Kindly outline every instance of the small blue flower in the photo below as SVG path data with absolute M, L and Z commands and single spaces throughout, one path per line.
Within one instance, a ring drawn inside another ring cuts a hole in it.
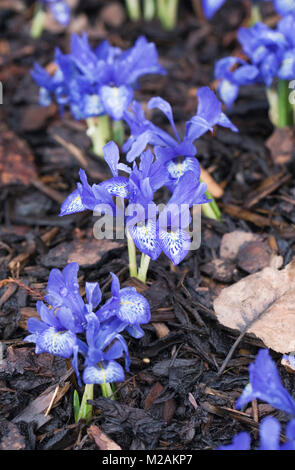
M 60 23 L 61 25 L 66 26 L 68 25 L 70 21 L 71 11 L 69 6 L 65 0 L 39 0 L 44 6 L 48 6 L 52 14 L 56 20 L 56 21 Z
M 119 162 L 119 150 L 114 142 L 109 142 L 104 148 L 104 156 L 114 177 L 97 185 L 89 185 L 84 171 L 80 170 L 81 183 L 78 183 L 76 190 L 66 198 L 61 208 L 61 216 L 89 209 L 112 214 L 113 217 L 122 216 L 136 247 L 143 253 L 156 260 L 163 251 L 176 266 L 186 255 L 190 246 L 190 237 L 187 230 L 190 223 L 189 209 L 194 205 L 204 204 L 209 202 L 205 194 L 207 186 L 199 180 L 200 175 L 199 162 L 194 158 L 188 157 L 177 163 L 173 160 L 166 161 L 166 154 L 164 148 L 155 149 L 156 158 L 149 149 L 141 154 L 139 165 L 134 161 L 132 168 Z M 162 214 L 160 214 L 161 206 L 154 202 L 156 191 L 164 187 L 169 188 L 173 194 Z M 126 209 L 122 210 L 115 206 L 113 198 L 115 196 L 127 201 Z M 119 171 L 123 171 L 127 176 L 119 176 Z M 170 214 L 166 222 L 165 214 Z
M 117 47 L 113 47 L 106 41 L 102 42 L 98 48 L 94 50 L 90 47 L 86 33 L 79 37 L 76 33 L 71 36 L 71 54 L 64 54 L 57 48 L 55 54 L 55 62 L 58 70 L 51 76 L 37 64 L 32 72 L 32 76 L 41 87 L 40 98 L 40 105 L 47 106 L 50 100 L 49 95 L 55 98 L 60 107 L 60 111 L 62 115 L 65 106 L 69 107 L 74 118 L 79 120 L 106 114 L 116 121 L 122 119 L 132 101 L 134 90 L 137 86 L 139 77 L 148 74 L 166 74 L 165 70 L 159 65 L 157 51 L 154 43 L 148 43 L 145 37 L 139 37 L 132 48 L 124 51 Z
M 251 439 L 249 434 L 245 432 L 242 432 L 235 436 L 234 435 L 233 442 L 230 444 L 221 446 L 216 450 L 250 450 L 251 443 Z
M 257 399 L 263 400 L 272 406 L 295 416 L 295 402 L 286 389 L 282 385 L 276 366 L 269 354 L 268 350 L 260 350 L 255 361 L 249 368 L 250 382 L 246 387 L 235 405 L 239 409 L 243 407 L 252 400 Z M 260 436 L 260 443 L 259 450 L 295 450 L 295 419 L 290 420 L 286 428 L 287 441 L 280 446 L 280 439 L 281 425 L 274 417 L 270 416 L 261 421 L 259 432 Z M 219 450 L 250 450 L 251 440 L 249 433 L 241 433 L 234 437 L 232 444 L 219 447 Z
M 260 399 L 277 408 L 288 413 L 295 415 L 295 402 L 287 390 L 283 387 L 275 363 L 271 358 L 267 349 L 263 350 L 260 350 L 254 363 L 250 365 L 249 372 L 249 383 L 244 390 L 241 396 L 236 403 L 236 406 L 239 410 L 254 399 Z
M 150 309 L 148 301 L 132 287 L 128 287 L 121 289 L 120 288 L 119 280 L 115 274 L 111 273 L 112 279 L 112 285 L 111 289 L 112 293 L 112 298 L 108 300 L 102 308 L 97 311 L 97 315 L 101 322 L 102 321 L 107 320 L 112 317 L 116 317 L 122 322 L 126 323 L 126 325 L 138 328 L 140 324 L 147 324 L 150 320 Z
M 280 445 L 280 439 L 281 425 L 274 417 L 268 416 L 262 420 L 259 430 L 260 442 L 258 449 L 266 451 L 272 450 L 295 450 L 295 420 L 291 420 L 287 425 L 286 430 L 287 442 Z M 251 444 L 251 437 L 246 431 L 234 436 L 232 444 L 221 446 L 216 450 L 250 450 Z
M 120 288 L 119 280 L 113 273 L 112 291 L 113 297 L 97 310 L 102 298 L 101 290 L 98 283 L 85 283 L 86 303 L 81 297 L 77 280 L 78 267 L 77 263 L 70 263 L 61 271 L 54 269 L 50 272 L 45 300 L 48 305 L 40 301 L 36 305 L 40 318 L 30 318 L 27 327 L 30 333 L 25 340 L 36 344 L 35 352 L 38 354 L 46 352 L 67 359 L 72 359 L 72 364 L 77 376 L 79 384 L 81 383 L 78 365 L 78 353 L 84 357 L 86 366 L 83 376 L 84 383 L 100 383 L 124 380 L 124 368 L 114 360 L 125 354 L 125 369 L 129 370 L 130 361 L 127 344 L 121 334 L 124 330 L 137 339 L 142 337 L 144 333 L 140 325 L 150 321 L 150 309 L 147 300 L 133 288 Z M 82 334 L 86 335 L 87 345 L 83 340 Z
M 84 365 L 83 380 L 85 384 L 96 384 L 117 382 L 124 381 L 125 376 L 123 367 L 114 359 L 120 359 L 125 352 L 125 368 L 128 372 L 130 362 L 127 344 L 124 339 L 120 334 L 123 331 L 127 324 L 115 318 L 103 324 L 98 320 L 97 316 L 90 313 L 87 317 L 87 325 L 86 332 L 87 346 Z
M 238 95 L 240 86 L 256 83 L 264 83 L 268 88 L 272 85 L 275 78 L 279 78 L 285 80 L 290 80 L 294 78 L 295 68 L 295 45 L 294 34 L 295 18 L 294 12 L 282 18 L 275 30 L 270 28 L 264 24 L 259 22 L 250 28 L 240 28 L 238 32 L 238 38 L 244 52 L 248 58 L 250 63 L 238 58 L 232 57 L 227 57 L 218 61 L 215 66 L 215 78 L 220 80 L 218 91 L 222 101 L 231 107 Z
M 181 177 L 186 171 L 193 171 L 199 180 L 200 174 L 200 167 L 197 159 L 194 158 L 197 152 L 194 143 L 198 138 L 210 130 L 212 132 L 214 127 L 218 125 L 225 127 L 237 132 L 237 129 L 221 110 L 221 104 L 212 90 L 207 87 L 202 87 L 197 91 L 198 105 L 196 113 L 186 124 L 186 132 L 183 140 L 180 138 L 174 121 L 172 109 L 169 103 L 160 97 L 155 97 L 150 100 L 148 104 L 149 109 L 158 108 L 164 113 L 168 120 L 174 133 L 173 137 L 169 134 L 146 119 L 138 103 L 133 104 L 133 113 L 127 113 L 123 116 L 130 127 L 131 132 L 131 136 L 122 149 L 127 152 L 127 160 L 131 162 L 135 160 L 144 150 L 148 144 L 154 146 L 155 155 L 160 163 L 167 169 L 169 176 L 169 182 L 165 184 L 172 192 Z
M 252 84 L 259 81 L 260 73 L 257 66 L 248 64 L 247 62 L 241 59 L 233 57 L 226 57 L 216 62 L 215 67 L 215 78 L 221 80 L 218 89 L 218 93 L 224 103 L 230 108 L 238 95 L 240 86 Z
M 206 18 L 210 19 L 219 9 L 224 4 L 226 0 L 202 0 L 202 4 L 204 13 Z M 273 0 L 274 7 L 278 14 L 283 15 L 290 13 L 295 11 L 295 0 Z M 253 0 L 253 3 L 256 4 L 262 0 Z M 270 0 L 264 0 L 265 2 Z

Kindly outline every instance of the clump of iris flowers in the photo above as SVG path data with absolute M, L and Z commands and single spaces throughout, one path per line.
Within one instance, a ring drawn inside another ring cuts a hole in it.
M 42 106 L 48 106 L 54 98 L 59 106 L 61 115 L 63 115 L 64 109 L 68 108 L 76 120 L 87 120 L 88 128 L 87 132 L 93 143 L 93 151 L 98 155 L 103 156 L 103 146 L 110 140 L 114 139 L 117 143 L 122 144 L 124 139 L 124 129 L 122 119 L 133 99 L 134 90 L 138 85 L 138 79 L 142 76 L 148 74 L 165 74 L 165 71 L 158 61 L 158 54 L 154 43 L 149 43 L 143 35 L 137 39 L 134 46 L 124 52 L 119 47 L 112 47 L 108 41 L 103 41 L 94 51 L 89 44 L 86 32 L 80 38 L 76 33 L 71 36 L 71 53 L 65 55 L 57 48 L 55 55 L 56 72 L 52 75 L 37 64 L 31 74 L 40 87 L 40 96 L 39 101 Z M 109 124 L 112 120 L 112 128 Z
M 274 125 L 278 127 L 282 127 L 294 124 L 294 110 L 289 98 L 290 96 L 289 81 L 294 79 L 295 73 L 295 43 L 294 39 L 295 13 L 284 16 L 274 30 L 260 22 L 249 28 L 240 28 L 238 32 L 238 38 L 244 53 L 249 61 L 234 57 L 226 57 L 217 62 L 215 68 L 215 77 L 220 80 L 218 91 L 221 98 L 230 108 L 238 96 L 240 86 L 261 83 L 266 85 L 270 109 L 270 117 Z
M 39 0 L 36 4 L 35 12 L 32 24 L 31 31 L 31 35 L 33 38 L 37 38 L 41 36 L 43 30 L 45 18 L 46 13 L 44 8 L 48 7 L 56 21 L 63 26 L 67 26 L 70 21 L 71 11 L 69 6 L 65 0 Z
M 249 368 L 249 382 L 236 404 L 236 409 L 241 409 L 253 400 L 258 399 L 267 403 L 275 408 L 295 417 L 295 402 L 289 393 L 282 384 L 278 371 L 274 362 L 271 358 L 268 350 L 264 349 L 259 351 L 255 361 Z M 260 441 L 259 450 L 295 450 L 295 419 L 291 419 L 286 427 L 286 433 L 287 441 L 280 445 L 280 438 L 281 426 L 276 418 L 269 416 L 262 421 L 259 429 Z M 234 437 L 232 444 L 222 446 L 217 450 L 250 450 L 251 446 L 251 438 L 248 433 L 243 432 Z
M 98 283 L 86 282 L 85 288 L 86 294 L 86 301 L 84 301 L 79 291 L 79 286 L 77 278 L 79 267 L 78 263 L 70 263 L 63 270 L 53 269 L 50 273 L 44 302 L 38 301 L 36 306 L 41 319 L 33 318 L 28 320 L 27 328 L 30 333 L 25 340 L 36 344 L 35 353 L 49 353 L 72 361 L 79 385 L 86 384 L 84 397 L 79 419 L 89 413 L 87 406 L 87 399 L 93 398 L 93 384 L 101 384 L 103 396 L 110 397 L 113 393 L 111 383 L 124 381 L 125 376 L 124 369 L 129 371 L 130 362 L 127 344 L 121 333 L 126 332 L 134 338 L 140 338 L 145 334 L 139 325 L 150 322 L 150 310 L 148 301 L 132 287 L 120 288 L 119 280 L 116 275 L 112 273 L 111 298 L 101 306 L 102 294 Z M 82 382 L 78 362 L 78 356 L 82 357 L 84 362 L 82 376 Z M 117 360 L 125 355 L 125 366 L 123 367 Z
M 200 205 L 208 202 L 206 195 L 206 185 L 199 180 L 200 171 L 198 162 L 195 158 L 193 164 L 194 172 L 189 168 L 171 185 L 171 178 L 167 166 L 149 149 L 142 153 L 138 165 L 135 161 L 131 167 L 119 162 L 120 157 L 118 148 L 114 142 L 109 142 L 104 149 L 104 156 L 114 177 L 99 184 L 89 185 L 85 172 L 80 170 L 81 183 L 78 183 L 77 188 L 62 204 L 60 216 L 67 215 L 83 211 L 87 209 L 94 211 L 95 215 L 106 214 L 113 220 L 119 217 L 123 219 L 127 237 L 129 257 L 130 275 L 145 282 L 150 259 L 156 260 L 162 252 L 176 265 L 180 263 L 190 250 L 190 239 L 189 226 L 192 219 L 189 210 L 192 206 Z M 172 193 L 168 202 L 162 200 L 160 205 L 157 201 L 156 193 L 164 187 L 172 189 Z M 141 251 L 142 256 L 139 270 L 137 270 L 136 253 L 135 246 Z M 162 203 L 167 203 L 164 209 Z M 114 196 L 118 202 L 114 202 Z
M 124 118 L 130 128 L 130 136 L 121 149 L 127 153 L 127 160 L 132 163 L 145 149 L 147 145 L 153 146 L 155 154 L 158 160 L 168 172 L 169 176 L 169 180 L 166 186 L 172 191 L 179 182 L 179 179 L 188 171 L 192 171 L 198 180 L 200 179 L 200 166 L 196 158 L 197 151 L 194 144 L 196 140 L 209 131 L 213 132 L 214 127 L 218 125 L 230 129 L 236 133 L 238 130 L 222 111 L 221 104 L 214 92 L 207 87 L 200 87 L 197 92 L 198 106 L 195 114 L 190 120 L 186 122 L 186 128 L 184 138 L 180 137 L 174 121 L 172 109 L 169 103 L 160 97 L 154 97 L 148 103 L 148 108 L 153 109 L 157 108 L 167 117 L 174 135 L 171 135 L 145 118 L 144 113 L 138 102 L 134 102 L 130 112 L 125 113 Z M 211 219 L 220 220 L 221 214 L 217 205 L 208 191 L 206 195 L 212 202 L 202 206 L 204 214 Z

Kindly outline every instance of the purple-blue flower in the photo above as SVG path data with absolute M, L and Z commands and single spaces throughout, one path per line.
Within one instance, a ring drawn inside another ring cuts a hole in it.
M 130 362 L 127 343 L 120 333 L 123 331 L 127 324 L 114 317 L 107 322 L 101 323 L 96 315 L 92 313 L 87 315 L 86 340 L 87 344 L 85 352 L 85 368 L 83 374 L 83 382 L 86 384 L 96 384 L 117 382 L 124 381 L 125 376 L 123 367 L 115 360 L 122 357 L 125 352 L 125 369 L 129 371 Z
M 274 362 L 271 358 L 268 350 L 264 349 L 259 351 L 255 361 L 249 368 L 249 383 L 244 390 L 236 405 L 238 409 L 242 408 L 254 399 L 258 399 L 266 402 L 272 406 L 295 416 L 295 402 L 288 392 L 283 386 L 280 379 L 278 371 Z M 295 419 L 290 420 L 286 428 L 287 442 L 280 445 L 280 439 L 281 425 L 274 417 L 269 416 L 261 422 L 259 430 L 260 440 L 259 450 L 295 450 Z M 234 437 L 232 444 L 222 446 L 217 450 L 250 450 L 251 440 L 249 433 L 242 432 Z
M 68 25 L 70 21 L 71 11 L 69 6 L 65 0 L 39 0 L 44 6 L 48 6 L 51 12 L 54 17 L 61 25 L 66 26 Z
M 286 427 L 286 433 L 287 441 L 280 445 L 280 438 L 281 426 L 278 420 L 271 416 L 268 416 L 262 420 L 259 428 L 260 444 L 257 450 L 262 450 L 266 451 L 271 450 L 295 450 L 295 420 L 290 420 Z M 234 436 L 232 444 L 221 446 L 216 450 L 251 450 L 251 438 L 249 433 L 243 432 L 235 436 Z
M 235 436 L 234 435 L 233 442 L 230 444 L 221 446 L 216 450 L 250 450 L 251 443 L 251 439 L 250 435 L 246 432 L 242 432 Z
M 77 189 L 63 202 L 61 209 L 61 216 L 89 209 L 112 214 L 115 218 L 118 208 L 114 206 L 113 196 L 121 198 L 128 203 L 124 215 L 126 225 L 136 247 L 155 261 L 163 251 L 176 266 L 186 256 L 190 245 L 189 237 L 187 230 L 191 220 L 189 210 L 192 206 L 209 202 L 205 194 L 207 186 L 199 181 L 200 172 L 183 166 L 172 189 L 172 194 L 164 211 L 160 212 L 160 206 L 154 202 L 156 191 L 165 186 L 170 188 L 171 178 L 169 167 L 149 150 L 142 153 L 139 164 L 134 162 L 132 168 L 124 164 L 119 163 L 119 149 L 113 141 L 104 146 L 104 155 L 114 177 L 97 185 L 89 185 L 84 171 L 80 170 L 81 183 L 78 183 Z M 193 159 L 192 167 L 198 165 L 197 159 Z M 126 176 L 119 176 L 119 170 L 124 172 Z
M 102 296 L 98 283 L 86 283 L 85 287 L 86 295 L 86 302 L 84 302 L 79 292 L 77 277 L 79 267 L 77 263 L 70 263 L 63 270 L 53 269 L 50 274 L 45 299 L 46 303 L 41 301 L 37 302 L 37 310 L 41 318 L 32 318 L 28 320 L 27 329 L 31 333 L 25 340 L 36 344 L 36 354 L 45 352 L 71 360 L 79 382 L 81 384 L 78 363 L 78 353 L 84 357 L 85 365 L 83 376 L 84 383 L 100 383 L 124 380 L 124 370 L 120 364 L 115 361 L 125 354 L 125 369 L 129 370 L 130 361 L 126 342 L 121 334 L 124 330 L 137 339 L 142 337 L 144 333 L 140 325 L 150 322 L 150 308 L 146 299 L 133 288 L 126 288 L 120 289 L 120 284 L 116 275 L 112 273 L 112 298 L 99 308 Z M 83 334 L 87 338 L 84 342 Z
M 132 101 L 134 88 L 138 86 L 138 79 L 142 76 L 148 74 L 166 74 L 165 70 L 158 64 L 158 56 L 155 44 L 147 42 L 146 38 L 142 36 L 138 38 L 133 47 L 125 51 L 117 47 L 112 47 L 108 41 L 103 41 L 94 51 L 89 44 L 87 34 L 83 33 L 80 38 L 76 33 L 71 36 L 71 54 L 64 54 L 56 48 L 55 59 L 57 70 L 52 76 L 37 64 L 32 72 L 32 76 L 40 86 L 40 104 L 47 107 L 53 97 L 59 103 L 61 115 L 65 107 L 69 107 L 74 118 L 78 120 L 96 117 L 106 114 L 110 116 L 115 120 L 120 120 Z
M 283 17 L 274 30 L 262 23 L 256 23 L 252 28 L 240 28 L 238 32 L 238 38 L 243 50 L 250 62 L 234 57 L 228 57 L 218 60 L 215 66 L 215 78 L 221 81 L 217 90 L 223 102 L 224 102 L 230 107 L 236 99 L 238 95 L 240 86 L 256 83 L 264 83 L 267 87 L 271 86 L 276 78 L 287 80 L 293 79 L 295 75 L 295 45 L 294 36 L 295 16 L 294 13 Z
M 169 182 L 167 185 L 172 192 L 182 175 L 187 171 L 195 172 L 196 178 L 200 178 L 200 166 L 195 156 L 197 152 L 194 143 L 197 139 L 208 131 L 213 131 L 214 126 L 219 125 L 230 129 L 236 132 L 237 129 L 226 116 L 222 111 L 221 104 L 212 90 L 207 87 L 202 87 L 197 91 L 198 105 L 196 113 L 190 120 L 186 122 L 186 131 L 183 140 L 180 137 L 174 121 L 172 109 L 169 103 L 160 97 L 155 97 L 150 100 L 148 104 L 149 109 L 158 108 L 164 113 L 168 120 L 174 133 L 173 137 L 169 134 L 146 119 L 138 103 L 134 103 L 132 111 L 125 114 L 124 118 L 130 127 L 131 135 L 127 142 L 123 145 L 123 151 L 127 152 L 127 161 L 133 161 L 141 154 L 148 144 L 154 146 L 155 154 L 159 160 L 166 168 L 169 174 Z

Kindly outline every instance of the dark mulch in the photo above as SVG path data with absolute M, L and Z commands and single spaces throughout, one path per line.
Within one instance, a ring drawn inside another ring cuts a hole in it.
M 222 374 L 218 372 L 238 334 L 219 325 L 211 302 L 223 287 L 239 280 L 247 274 L 236 262 L 230 263 L 222 273 L 212 269 L 212 260 L 218 258 L 222 235 L 237 229 L 263 234 L 267 240 L 276 240 L 277 251 L 287 264 L 295 253 L 294 234 L 295 206 L 285 201 L 294 198 L 294 159 L 292 154 L 283 165 L 275 164 L 265 143 L 273 130 L 267 114 L 267 104 L 264 90 L 258 86 L 244 89 L 230 116 L 240 130 L 239 135 L 218 129 L 214 137 L 208 134 L 198 141 L 198 155 L 202 164 L 226 190 L 222 199 L 223 223 L 202 219 L 202 248 L 192 253 L 174 270 L 164 257 L 151 263 L 146 290 L 139 286 L 151 303 L 152 323 L 144 327 L 146 335 L 139 341 L 128 339 L 132 362 L 130 373 L 123 384 L 117 384 L 116 402 L 101 398 L 98 386 L 96 391 L 92 424 L 96 424 L 123 449 L 213 449 L 231 440 L 234 434 L 244 429 L 255 432 L 257 425 L 250 407 L 245 414 L 234 413 L 234 404 L 248 380 L 248 366 L 262 344 L 257 338 L 245 336 Z M 99 281 L 106 296 L 109 290 L 111 270 L 119 276 L 122 285 L 137 285 L 128 278 L 126 246 L 122 243 L 93 241 L 92 229 L 94 221 L 91 213 L 65 218 L 57 217 L 61 201 L 75 186 L 80 165 L 79 157 L 85 158 L 90 181 L 97 182 L 108 176 L 108 168 L 92 154 L 83 123 L 76 123 L 67 115 L 62 121 L 54 104 L 48 110 L 38 107 L 38 89 L 28 73 L 35 60 L 47 65 L 52 59 L 54 47 L 68 48 L 69 36 L 62 33 L 45 32 L 41 40 L 33 42 L 28 35 L 29 9 L 19 12 L 12 8 L 0 6 L 0 78 L 4 86 L 4 106 L 0 106 L 1 122 L 0 147 L 0 280 L 15 279 L 0 288 L 0 329 L 3 360 L 0 365 L 0 449 L 96 449 L 96 445 L 83 424 L 74 424 L 72 405 L 75 386 L 64 361 L 47 355 L 35 356 L 33 345 L 24 343 L 26 319 L 35 314 L 35 301 L 43 295 L 51 267 L 63 267 L 75 253 L 81 266 L 80 281 Z M 179 26 L 171 33 L 164 33 L 156 21 L 149 24 L 131 24 L 127 20 L 118 26 L 103 24 L 100 18 L 107 1 L 82 0 L 78 12 L 87 16 L 91 40 L 95 43 L 106 37 L 115 45 L 129 47 L 140 33 L 157 43 L 162 63 L 168 70 L 168 77 L 144 78 L 137 99 L 144 101 L 158 94 L 172 103 L 180 129 L 196 108 L 195 87 L 212 84 L 214 60 L 236 50 L 235 32 L 245 19 L 243 2 L 233 2 L 208 24 L 197 19 L 188 1 L 181 7 Z M 274 191 L 255 201 L 256 189 L 262 182 L 282 171 L 291 177 L 282 179 Z M 58 403 L 46 418 L 44 414 L 58 382 L 60 386 Z M 281 373 L 288 389 L 295 392 L 293 376 L 282 369 Z M 170 332 L 160 339 L 157 331 L 163 322 Z M 265 406 L 260 408 L 260 418 L 273 410 Z M 160 114 L 155 116 L 155 123 L 166 125 Z M 244 203 L 251 192 L 254 203 Z M 74 157 L 68 145 L 74 144 Z

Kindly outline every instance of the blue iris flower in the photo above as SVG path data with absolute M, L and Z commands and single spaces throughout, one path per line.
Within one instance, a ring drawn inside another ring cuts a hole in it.
M 224 102 L 230 107 L 236 99 L 238 95 L 240 86 L 256 83 L 264 83 L 267 87 L 271 86 L 275 78 L 290 80 L 294 78 L 295 68 L 295 43 L 293 34 L 295 23 L 295 13 L 286 16 L 277 24 L 276 31 L 261 23 L 256 23 L 252 28 L 240 28 L 238 32 L 238 38 L 244 52 L 248 58 L 250 63 L 235 57 L 227 57 L 217 61 L 215 68 L 215 78 L 219 79 L 220 83 L 218 89 L 219 95 Z
M 119 382 L 124 381 L 125 376 L 123 367 L 116 361 L 125 353 L 125 369 L 129 371 L 130 360 L 129 356 L 128 347 L 126 342 L 120 333 L 123 331 L 127 324 L 113 317 L 109 322 L 101 323 L 94 313 L 87 315 L 87 324 L 86 335 L 87 345 L 85 351 L 85 368 L 83 372 L 83 382 L 86 384 L 97 384 Z
M 238 95 L 240 86 L 252 84 L 258 82 L 259 73 L 259 69 L 255 66 L 249 64 L 245 61 L 241 59 L 233 57 L 226 57 L 216 62 L 215 69 L 215 78 L 219 79 L 221 80 L 218 88 L 219 95 L 224 103 L 230 108 Z
M 204 13 L 206 18 L 210 19 L 222 6 L 226 0 L 202 0 L 202 4 Z M 283 15 L 290 13 L 295 11 L 295 0 L 273 0 L 274 7 L 278 14 Z M 259 3 L 259 0 L 253 0 L 253 3 Z M 270 1 L 266 0 L 264 1 Z
M 60 215 L 62 216 L 82 211 L 86 209 L 107 211 L 113 215 L 117 215 L 113 200 L 114 196 L 121 198 L 128 203 L 124 214 L 127 227 L 136 246 L 141 252 L 149 256 L 154 260 L 158 258 L 162 251 L 168 256 L 176 266 L 186 255 L 190 245 L 188 235 L 185 231 L 190 223 L 189 208 L 195 205 L 209 202 L 205 194 L 207 186 L 199 181 L 200 172 L 184 168 L 183 174 L 177 179 L 177 183 L 173 186 L 172 195 L 164 211 L 160 215 L 160 206 L 154 202 L 156 191 L 163 187 L 170 187 L 171 180 L 168 167 L 161 162 L 160 158 L 154 156 L 150 149 L 142 153 L 139 164 L 133 162 L 132 168 L 119 162 L 119 150 L 114 142 L 109 142 L 104 148 L 104 156 L 114 177 L 97 185 L 89 185 L 84 171 L 80 170 L 81 181 L 74 192 L 68 196 L 62 205 Z M 119 170 L 123 172 L 128 176 L 119 176 Z
M 62 0 L 39 0 L 44 6 L 48 6 L 51 12 L 54 17 L 61 25 L 66 26 L 68 25 L 70 21 L 71 11 L 69 6 L 66 1 Z
M 86 302 L 84 302 L 79 292 L 77 277 L 79 267 L 77 263 L 71 263 L 62 270 L 53 269 L 50 274 L 45 299 L 46 303 L 41 301 L 37 302 L 37 308 L 40 318 L 30 318 L 27 327 L 31 334 L 25 340 L 36 344 L 36 353 L 48 353 L 71 360 L 79 382 L 80 378 L 78 366 L 78 353 L 85 358 L 85 368 L 83 376 L 84 383 L 100 383 L 124 380 L 124 370 L 115 360 L 125 354 L 125 367 L 128 371 L 130 362 L 127 345 L 121 334 L 125 330 L 132 336 L 139 339 L 144 334 L 140 325 L 150 322 L 150 309 L 147 300 L 133 288 L 127 288 L 121 289 L 117 276 L 111 273 L 113 279 L 112 286 L 113 297 L 98 309 L 102 295 L 98 283 L 86 283 L 85 287 L 86 295 Z M 86 342 L 81 338 L 84 333 L 86 337 Z
M 53 96 L 59 105 L 62 115 L 65 106 L 69 107 L 75 119 L 80 120 L 107 114 L 115 120 L 121 120 L 124 113 L 128 108 L 133 98 L 134 89 L 138 84 L 138 79 L 142 76 L 148 74 L 166 74 L 165 70 L 158 64 L 158 56 L 155 44 L 147 42 L 146 38 L 142 36 L 138 38 L 133 47 L 125 51 L 117 47 L 112 47 L 108 41 L 103 41 L 94 51 L 89 44 L 87 34 L 83 33 L 80 38 L 76 33 L 71 36 L 71 54 L 64 54 L 57 48 L 55 54 L 56 72 L 52 75 L 37 64 L 32 72 L 32 76 L 40 86 L 40 104 L 47 107 Z
M 295 402 L 289 393 L 283 386 L 280 379 L 278 371 L 274 362 L 271 358 L 267 349 L 260 350 L 254 363 L 249 366 L 249 383 L 244 390 L 236 405 L 238 409 L 242 408 L 254 399 L 258 399 L 266 402 L 272 406 L 295 416 Z M 281 424 L 273 417 L 269 416 L 262 421 L 259 429 L 260 439 L 260 443 L 259 450 L 295 450 L 295 419 L 290 420 L 286 428 L 287 443 L 280 445 L 280 440 Z M 250 434 L 243 432 L 234 437 L 232 444 L 219 447 L 219 450 L 250 450 L 251 442 Z
M 129 124 L 131 133 L 130 137 L 123 147 L 123 151 L 127 151 L 127 161 L 133 161 L 141 154 L 148 144 L 155 146 L 155 153 L 161 163 L 167 168 L 169 175 L 169 184 L 166 185 L 172 191 L 182 175 L 187 171 L 193 171 L 198 179 L 200 175 L 200 166 L 195 156 L 197 152 L 193 142 L 208 131 L 213 131 L 214 126 L 219 125 L 230 129 L 237 132 L 237 129 L 226 116 L 222 111 L 221 104 L 212 90 L 207 87 L 202 87 L 197 91 L 198 105 L 196 113 L 190 120 L 186 122 L 186 130 L 184 138 L 181 140 L 174 121 L 172 109 L 169 103 L 163 99 L 159 97 L 152 98 L 147 105 L 149 109 L 158 108 L 164 113 L 168 120 L 174 133 L 174 138 L 169 134 L 146 119 L 143 112 L 138 103 L 134 103 L 132 111 L 125 114 L 125 120 Z

